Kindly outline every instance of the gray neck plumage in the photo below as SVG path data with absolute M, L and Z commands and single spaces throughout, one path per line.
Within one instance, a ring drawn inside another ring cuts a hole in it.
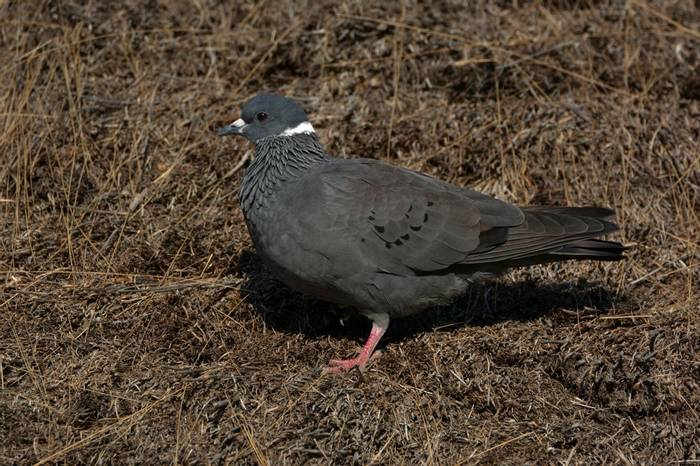
M 320 143 L 314 133 L 287 136 L 278 136 L 266 138 L 256 141 L 254 159 L 246 171 L 240 191 L 240 204 L 245 212 L 265 205 L 271 196 L 284 182 L 299 177 L 310 167 L 328 160 Z

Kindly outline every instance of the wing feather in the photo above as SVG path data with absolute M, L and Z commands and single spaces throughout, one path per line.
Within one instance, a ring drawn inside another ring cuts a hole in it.
M 321 191 L 315 194 L 319 201 L 316 208 L 321 210 L 314 221 L 341 233 L 379 270 L 395 271 L 407 268 L 417 272 L 430 272 L 448 268 L 453 265 L 463 263 L 468 255 L 484 245 L 484 241 L 503 242 L 503 234 L 482 235 L 483 231 L 497 227 L 515 226 L 522 223 L 523 214 L 518 208 L 482 194 L 458 188 L 419 173 L 369 160 L 335 160 L 307 180 L 308 187 L 322 186 Z

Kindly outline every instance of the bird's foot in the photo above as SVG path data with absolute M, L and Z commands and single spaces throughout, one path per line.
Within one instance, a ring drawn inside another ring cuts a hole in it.
M 387 314 L 370 314 L 373 324 L 369 335 L 361 351 L 355 358 L 344 360 L 331 360 L 328 367 L 322 372 L 325 374 L 338 374 L 356 368 L 363 372 L 367 363 L 380 355 L 379 351 L 375 352 L 374 350 L 389 324 L 389 318 Z
M 336 359 L 330 360 L 328 367 L 325 368 L 323 372 L 325 374 L 338 374 L 343 372 L 348 371 L 356 367 L 363 373 L 367 362 L 361 362 L 359 356 L 351 359 L 341 360 Z
M 355 357 L 356 358 L 342 360 L 340 359 L 333 359 L 329 361 L 329 365 L 323 371 L 324 374 L 337 374 L 357 368 L 360 372 L 364 372 L 368 363 L 373 361 L 381 355 L 381 351 L 376 351 L 369 357 L 362 353 Z

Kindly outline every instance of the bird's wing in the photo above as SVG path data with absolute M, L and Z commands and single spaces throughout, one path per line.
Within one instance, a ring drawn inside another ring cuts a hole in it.
M 419 173 L 371 160 L 338 160 L 316 171 L 304 181 L 304 199 L 309 202 L 304 208 L 304 212 L 312 212 L 310 221 L 330 234 L 338 235 L 338 241 L 349 241 L 358 251 L 375 262 L 376 269 L 391 272 L 406 267 L 418 273 L 441 270 L 463 262 L 470 253 L 490 249 L 506 240 L 508 228 L 522 224 L 524 216 L 519 208 L 482 194 L 453 186 Z

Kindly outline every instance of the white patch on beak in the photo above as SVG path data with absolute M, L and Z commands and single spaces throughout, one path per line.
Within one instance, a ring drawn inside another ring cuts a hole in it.
M 232 123 L 230 124 L 233 126 L 238 128 L 242 127 L 246 125 L 245 121 L 241 118 L 238 119 Z
M 281 136 L 291 136 L 299 134 L 314 134 L 315 132 L 313 126 L 307 121 L 301 123 L 293 128 L 287 128 L 283 133 L 282 131 Z

